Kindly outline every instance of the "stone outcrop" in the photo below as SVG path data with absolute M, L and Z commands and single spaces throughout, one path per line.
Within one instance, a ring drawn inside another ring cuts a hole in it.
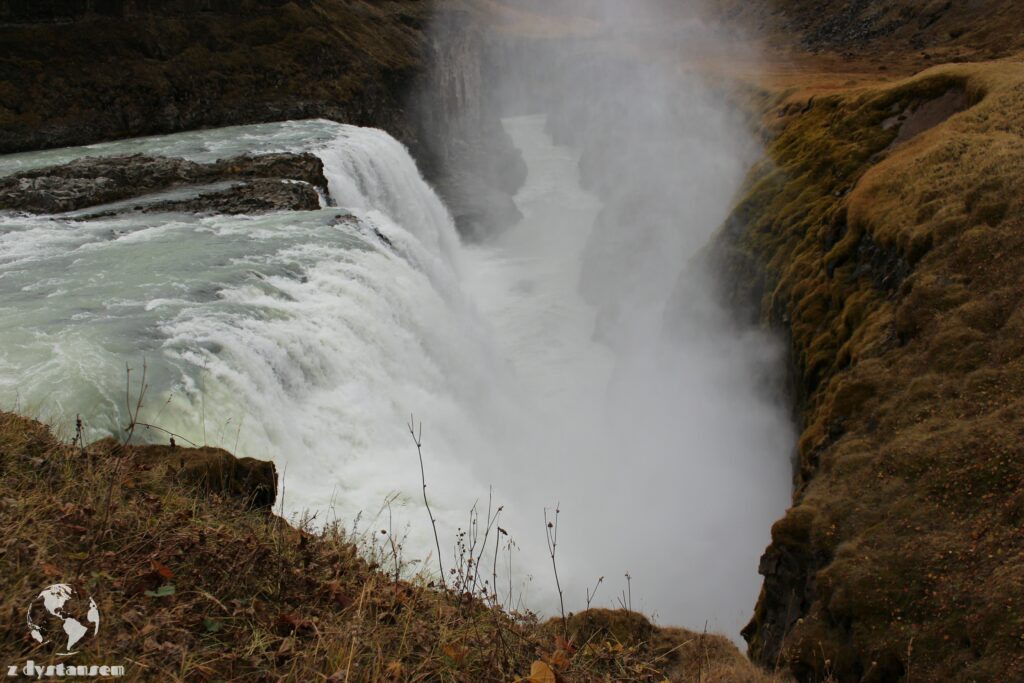
M 221 448 L 147 444 L 126 446 L 113 437 L 106 437 L 85 447 L 84 453 L 94 458 L 128 458 L 131 467 L 147 485 L 159 490 L 168 487 L 192 487 L 204 495 L 215 495 L 234 500 L 250 510 L 271 510 L 276 499 L 278 479 L 274 463 L 246 457 L 237 457 Z
M 194 486 L 207 494 L 211 493 L 236 499 L 250 509 L 272 509 L 276 498 L 278 480 L 275 465 L 271 462 L 245 457 L 237 457 L 222 449 L 209 447 L 193 448 L 148 445 L 135 448 L 135 458 L 159 476 L 170 477 L 187 485 Z
M 136 155 L 79 159 L 63 165 L 36 169 L 0 178 L 0 210 L 16 210 L 37 213 L 61 213 L 120 201 L 183 186 L 200 186 L 223 181 L 241 181 L 230 187 L 211 192 L 200 192 L 193 198 L 174 201 L 156 201 L 118 207 L 117 212 L 128 210 L 239 213 L 255 213 L 279 209 L 309 210 L 319 208 L 319 190 L 326 194 L 327 184 L 321 159 L 311 154 L 277 153 L 259 156 L 246 155 L 204 164 L 177 158 Z
M 142 210 L 149 213 L 169 212 L 231 214 L 251 214 L 282 210 L 305 211 L 320 209 L 320 196 L 314 187 L 305 182 L 276 179 L 262 179 L 242 183 L 220 191 L 204 192 L 191 199 L 175 201 L 159 202 L 145 206 Z
M 1 0 L 0 13 L 0 153 L 86 144 L 99 141 L 222 126 L 308 118 L 321 118 L 384 129 L 408 146 L 424 173 L 450 205 L 462 234 L 476 237 L 510 224 L 518 216 L 511 198 L 525 178 L 525 167 L 484 94 L 481 70 L 483 38 L 472 14 L 443 0 L 398 0 L 386 3 L 358 0 L 344 3 L 313 0 L 50 0 L 40 3 Z M 462 189 L 470 180 L 480 192 Z

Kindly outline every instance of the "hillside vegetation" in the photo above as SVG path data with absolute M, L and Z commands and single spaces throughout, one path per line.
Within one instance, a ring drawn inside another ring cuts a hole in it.
M 754 659 L 766 664 L 787 663 L 799 680 L 880 681 L 1012 681 L 1024 679 L 1024 457 L 1021 413 L 1024 403 L 1024 63 L 1012 61 L 933 67 L 912 78 L 806 98 L 782 92 L 767 114 L 777 134 L 749 178 L 747 190 L 715 246 L 733 304 L 764 319 L 790 337 L 794 392 L 802 422 L 794 508 L 773 527 L 773 540 L 760 565 L 766 583 L 753 620 L 746 630 Z
M 425 577 L 410 581 L 394 575 L 388 528 L 354 535 L 340 526 L 295 529 L 271 513 L 277 482 L 273 464 L 236 458 L 221 450 L 123 445 L 111 438 L 85 447 L 58 441 L 44 425 L 7 413 L 0 413 L 0 467 L 6 488 L 0 503 L 0 610 L 12 616 L 0 628 L 0 658 L 7 663 L 50 663 L 54 647 L 30 639 L 23 614 L 44 585 L 67 582 L 82 596 L 93 596 L 102 615 L 102 628 L 68 664 L 125 664 L 129 680 L 178 681 L 533 681 L 724 681 L 768 683 L 775 680 L 759 672 L 725 637 L 654 627 L 637 612 L 594 610 L 571 616 L 566 624 L 501 610 L 488 595 L 440 589 Z
M 813 0 L 778 0 L 751 2 L 739 0 L 706 0 L 706 4 L 729 24 L 741 23 L 762 39 L 771 36 L 770 49 L 796 47 L 819 53 L 830 51 L 861 58 L 882 66 L 891 61 L 902 61 L 919 57 L 940 62 L 1001 58 L 1011 56 L 1024 47 L 1019 4 L 1016 0 L 891 0 L 887 2 L 864 0 L 824 3 Z

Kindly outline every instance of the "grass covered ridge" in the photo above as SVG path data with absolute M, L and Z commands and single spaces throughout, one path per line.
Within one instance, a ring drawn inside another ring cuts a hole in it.
M 221 450 L 121 445 L 109 439 L 84 448 L 57 440 L 44 425 L 9 413 L 0 413 L 0 468 L 6 488 L 0 502 L 0 609 L 6 617 L 0 625 L 0 662 L 51 664 L 53 647 L 32 641 L 25 623 L 25 608 L 45 585 L 69 582 L 79 594 L 95 597 L 103 618 L 100 632 L 68 664 L 125 664 L 129 680 L 232 681 L 565 681 L 655 681 L 767 683 L 778 680 L 760 672 L 724 637 L 656 627 L 636 612 L 593 610 L 569 617 L 565 639 L 560 619 L 544 623 L 529 615 L 511 615 L 476 598 L 433 589 L 426 580 L 401 581 L 366 559 L 367 552 L 335 525 L 319 531 L 294 529 L 269 512 L 265 483 L 274 480 L 271 464 L 235 459 Z
M 907 80 L 843 91 L 796 103 L 781 97 L 770 117 L 782 123 L 714 250 L 733 283 L 727 296 L 790 335 L 794 386 L 803 424 L 794 508 L 773 528 L 773 542 L 762 563 L 766 586 L 748 632 L 753 656 L 765 662 L 787 662 L 802 681 L 834 675 L 841 681 L 1024 681 L 1024 431 L 1024 64 L 1009 61 L 935 67 Z M 961 102 L 967 109 L 903 142 L 900 129 L 922 119 L 914 114 L 942 99 Z

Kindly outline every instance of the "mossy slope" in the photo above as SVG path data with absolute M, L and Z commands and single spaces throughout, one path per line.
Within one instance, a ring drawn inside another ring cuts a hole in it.
M 0 411 L 0 469 L 6 490 L 0 500 L 0 611 L 0 662 L 17 663 L 123 664 L 129 681 L 512 681 L 703 681 L 769 683 L 781 681 L 760 672 L 724 637 L 654 627 L 640 614 L 594 609 L 571 618 L 565 639 L 560 621 L 540 622 L 530 615 L 511 615 L 477 598 L 434 589 L 424 580 L 397 580 L 372 562 L 374 555 L 336 525 L 317 532 L 292 528 L 270 512 L 275 480 L 273 464 L 236 458 L 221 450 L 122 445 L 110 438 L 85 448 L 60 442 L 42 424 Z M 53 645 L 36 643 L 25 626 L 25 608 L 45 585 L 70 583 L 79 594 L 95 598 L 102 616 L 100 632 L 72 659 L 53 658 Z
M 779 116 L 789 117 L 750 178 L 747 190 L 713 250 L 732 284 L 726 293 L 735 305 L 767 320 L 790 337 L 794 391 L 802 423 L 794 508 L 773 528 L 773 541 L 761 563 L 766 585 L 747 633 L 753 657 L 765 663 L 787 662 L 800 680 L 817 681 L 831 674 L 841 681 L 1024 681 L 1024 452 L 1021 427 L 1024 389 L 1024 65 L 1006 62 L 936 67 L 906 81 L 817 98 L 798 107 L 779 101 Z M 968 109 L 893 147 L 906 117 L 953 92 Z

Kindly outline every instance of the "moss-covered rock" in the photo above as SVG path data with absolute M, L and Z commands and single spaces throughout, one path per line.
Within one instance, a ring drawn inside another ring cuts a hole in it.
M 797 110 L 779 102 L 785 124 L 750 177 L 746 193 L 711 251 L 728 280 L 724 295 L 737 307 L 753 305 L 765 322 L 785 332 L 791 343 L 795 397 L 802 423 L 795 506 L 776 527 L 760 568 L 766 579 L 754 618 L 745 630 L 753 658 L 769 665 L 782 661 L 804 681 L 1003 680 L 1024 679 L 1024 540 L 1007 518 L 1016 518 L 1024 471 L 1018 415 L 1024 403 L 1024 377 L 1020 281 L 1024 281 L 1024 147 L 1015 133 L 1024 127 L 1024 74 L 1016 64 L 937 67 L 908 80 L 821 96 Z M 950 99 L 949 92 L 962 92 L 965 110 L 901 139 L 892 117 Z

